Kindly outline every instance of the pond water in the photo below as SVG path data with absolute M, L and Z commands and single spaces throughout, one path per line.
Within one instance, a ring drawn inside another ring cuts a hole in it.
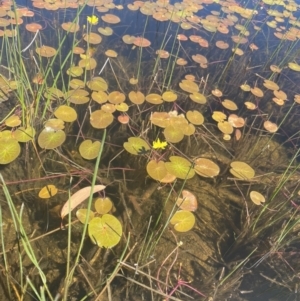
M 296 1 L 270 0 L 256 1 L 188 0 L 181 2 L 158 1 L 64 0 L 9 1 L 1 0 L 0 5 L 0 87 L 1 129 L 0 133 L 1 211 L 1 277 L 0 294 L 7 300 L 271 300 L 298 300 L 299 280 L 299 129 L 300 80 L 299 41 L 300 36 L 299 5 Z

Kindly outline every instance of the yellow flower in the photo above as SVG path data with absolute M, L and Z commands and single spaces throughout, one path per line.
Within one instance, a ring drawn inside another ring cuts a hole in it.
M 160 141 L 159 137 L 156 141 L 153 141 L 153 146 L 151 146 L 155 149 L 165 149 L 167 145 L 167 142 L 165 141 Z
M 98 17 L 94 15 L 90 16 L 89 17 L 88 15 L 87 20 L 91 25 L 97 25 L 98 23 Z

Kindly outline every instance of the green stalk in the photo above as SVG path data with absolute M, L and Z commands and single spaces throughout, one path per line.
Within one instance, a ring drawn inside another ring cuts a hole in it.
M 47 284 L 47 280 L 45 275 L 42 270 L 36 257 L 25 230 L 21 221 L 21 217 L 19 216 L 15 206 L 8 189 L 6 185 L 3 177 L 1 173 L 0 174 L 0 179 L 2 183 L 2 188 L 10 210 L 13 221 L 16 231 L 20 233 L 20 238 L 21 242 L 26 254 L 33 264 L 38 271 L 44 287 L 46 290 L 51 301 L 54 301 L 52 296 L 48 288 Z M 30 281 L 29 279 L 29 283 L 30 285 Z M 22 264 L 21 261 L 20 264 Z
M 3 252 L 3 256 L 5 271 L 6 281 L 7 289 L 10 301 L 11 299 L 12 301 L 11 288 L 9 278 L 9 266 L 7 258 L 7 255 L 5 251 L 5 244 L 3 232 L 3 226 L 2 228 L 3 223 L 2 214 L 2 208 L 0 205 L 0 229 L 1 241 L 1 245 Z
M 93 193 L 91 193 L 88 200 L 87 213 L 85 223 L 83 229 L 82 236 L 80 244 L 78 248 L 77 256 L 76 256 L 73 268 L 70 271 L 66 276 L 65 282 L 65 286 L 64 295 L 62 300 L 67 301 L 68 299 L 68 293 L 69 285 L 71 284 L 73 277 L 74 272 L 79 260 L 83 246 L 88 226 L 89 214 L 91 209 L 93 197 Z M 104 144 L 106 137 L 106 130 L 105 128 L 103 134 L 102 138 L 101 145 L 96 161 L 92 180 L 91 187 L 91 191 L 93 191 L 96 181 L 101 158 L 103 151 Z M 68 249 L 69 253 L 70 249 Z M 69 219 L 70 221 L 70 216 Z

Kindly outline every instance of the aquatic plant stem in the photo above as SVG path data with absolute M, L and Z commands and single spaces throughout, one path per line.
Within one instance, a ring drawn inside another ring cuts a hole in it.
M 69 273 L 66 277 L 65 282 L 65 288 L 63 298 L 64 301 L 68 301 L 68 292 L 69 286 L 71 283 L 75 269 L 78 263 L 86 236 L 87 231 L 90 212 L 91 207 L 93 198 L 93 193 L 91 193 L 88 200 L 87 213 L 86 218 L 83 229 L 80 244 L 78 248 L 77 254 L 72 268 Z M 93 191 L 97 178 L 98 171 L 103 150 L 106 138 L 106 129 L 104 129 L 99 152 L 96 161 L 92 180 L 91 187 L 91 191 Z

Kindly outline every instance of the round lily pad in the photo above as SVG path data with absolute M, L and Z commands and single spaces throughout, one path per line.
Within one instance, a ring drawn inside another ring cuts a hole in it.
M 49 128 L 45 129 L 40 133 L 40 134 L 38 138 L 38 143 L 41 148 L 49 149 L 53 149 L 62 145 L 66 138 L 66 136 L 65 132 L 61 130 L 55 131 L 53 129 Z
M 250 194 L 250 198 L 254 204 L 259 205 L 260 205 L 265 202 L 265 197 L 260 193 L 256 191 L 251 191 Z
M 103 129 L 110 125 L 113 121 L 114 118 L 112 114 L 108 112 L 106 112 L 102 110 L 97 110 L 93 112 L 92 113 L 90 117 L 90 122 L 93 127 L 99 129 Z
M 208 159 L 204 158 L 199 158 L 195 160 L 195 164 L 194 167 L 195 172 L 201 176 L 206 177 L 214 177 L 218 175 L 220 171 L 220 170 L 219 166 L 212 161 Z
M 237 178 L 247 180 L 252 178 L 255 176 L 255 172 L 252 168 L 251 166 L 250 166 L 246 163 L 239 161 L 235 161 L 230 164 L 230 165 L 232 168 L 230 169 L 230 173 L 237 177 Z
M 105 214 L 112 210 L 113 204 L 110 198 L 106 197 L 107 198 L 97 198 L 94 205 L 97 212 L 97 213 L 101 214 Z
M 198 207 L 197 200 L 196 196 L 194 194 L 187 190 L 182 190 L 182 196 L 178 198 L 177 199 L 176 203 L 179 208 L 183 210 L 190 211 L 195 211 L 197 208 Z
M 89 140 L 85 140 L 80 144 L 79 148 L 79 152 L 82 157 L 87 160 L 92 160 L 96 158 L 98 156 L 101 144 L 99 141 L 92 142 L 92 141 L 88 139 Z
M 21 148 L 17 140 L 10 138 L 4 138 L 0 139 L 0 164 L 7 164 L 15 160 L 19 155 L 21 151 Z
M 154 180 L 161 181 L 167 176 L 168 172 L 165 166 L 165 162 L 161 161 L 158 161 L 153 160 L 149 161 L 146 168 L 148 173 L 150 177 L 154 179 Z
M 73 66 L 71 67 L 65 72 L 69 75 L 73 77 L 78 77 L 82 75 L 83 73 L 83 68 L 78 66 Z
M 122 226 L 118 219 L 112 215 L 108 214 L 105 214 L 101 217 L 96 217 L 91 220 L 89 224 L 88 231 L 90 239 L 96 244 L 100 247 L 111 248 L 118 244 L 121 238 L 122 232 Z
M 137 137 L 130 137 L 127 142 L 124 143 L 123 146 L 128 152 L 134 155 L 138 155 L 139 153 L 140 152 L 150 150 L 150 148 L 147 142 L 141 138 Z
M 78 209 L 76 213 L 76 216 L 79 221 L 83 224 L 85 224 L 87 214 L 89 211 L 89 216 L 88 223 L 93 219 L 95 215 L 93 211 L 83 208 L 82 209 Z
M 53 47 L 49 47 L 49 46 L 44 45 L 36 49 L 36 51 L 40 56 L 48 58 L 53 57 L 57 52 Z
M 197 103 L 201 104 L 205 104 L 207 101 L 206 97 L 202 94 L 198 92 L 195 92 L 189 95 L 189 96 L 191 100 Z
M 39 192 L 38 196 L 40 197 L 38 198 L 46 199 L 50 198 L 56 195 L 58 191 L 57 187 L 55 185 L 49 184 L 51 185 L 47 185 L 42 188 Z
M 195 218 L 194 214 L 189 211 L 183 210 L 179 210 L 181 211 L 176 212 L 169 222 L 173 225 L 174 225 L 174 229 L 179 232 L 186 232 L 192 229 L 195 223 Z
M 22 142 L 24 143 L 29 141 L 33 139 L 35 135 L 35 129 L 30 126 L 26 127 L 28 128 L 20 127 L 14 132 L 14 136 L 15 138 L 18 142 Z
M 196 125 L 200 125 L 204 123 L 204 118 L 202 114 L 198 111 L 196 110 L 192 110 L 194 111 L 189 111 L 186 113 L 186 117 L 192 124 Z
M 170 162 L 165 162 L 165 166 L 168 172 L 176 176 L 177 178 L 182 179 L 188 179 L 192 178 L 195 174 L 195 172 L 192 166 L 191 162 L 184 158 L 179 156 L 172 156 L 169 158 Z
M 136 91 L 133 91 L 129 92 L 128 96 L 131 102 L 138 105 L 144 103 L 145 99 L 145 95 L 141 92 L 140 91 L 134 92 Z
M 180 128 L 172 125 L 167 125 L 163 133 L 167 141 L 173 143 L 177 143 L 181 141 L 184 137 L 184 135 Z
M 55 117 L 64 121 L 65 122 L 72 122 L 76 120 L 77 118 L 77 113 L 74 109 L 70 107 L 65 105 L 61 105 L 56 109 L 54 113 Z
M 20 125 L 21 123 L 20 117 L 19 116 L 14 114 L 15 115 L 12 115 L 5 120 L 5 125 L 9 127 L 16 127 Z

